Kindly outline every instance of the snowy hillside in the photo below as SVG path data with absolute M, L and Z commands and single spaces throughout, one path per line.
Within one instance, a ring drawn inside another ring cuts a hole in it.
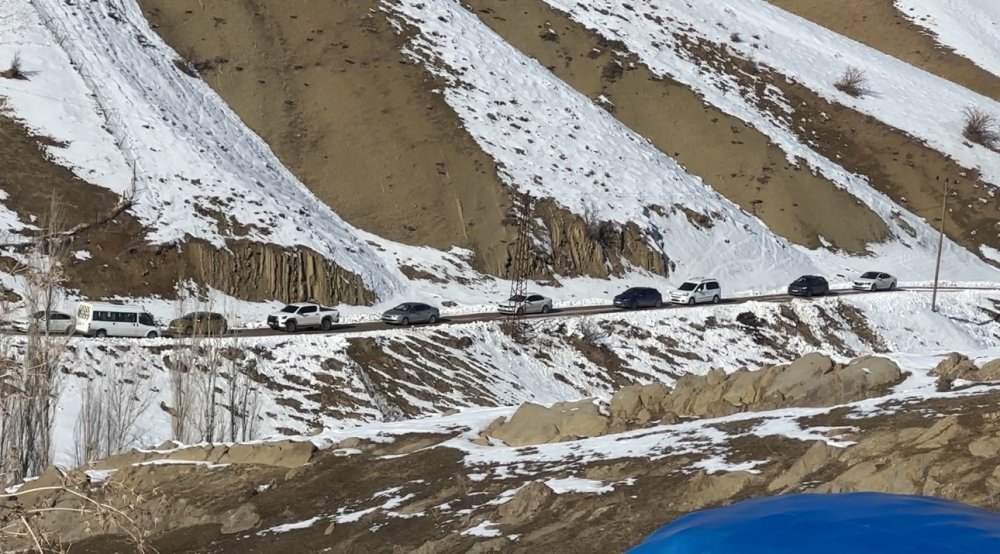
M 994 75 L 1000 75 L 1000 43 L 995 39 L 1000 33 L 1000 3 L 977 0 L 895 0 L 895 6 L 908 18 L 933 34 L 939 43 L 952 49 Z
M 224 248 L 227 240 L 245 239 L 291 247 L 310 247 L 349 271 L 359 274 L 376 293 L 383 295 L 399 287 L 401 275 L 381 261 L 330 208 L 318 201 L 281 163 L 262 140 L 250 131 L 202 80 L 187 74 L 174 63 L 181 60 L 151 29 L 133 0 L 113 0 L 78 5 L 57 1 L 27 2 L 4 0 L 0 3 L 0 59 L 9 60 L 18 52 L 29 80 L 4 80 L 0 85 L 8 109 L 35 131 L 67 145 L 47 148 L 53 158 L 71 168 L 80 178 L 120 194 L 127 194 L 134 164 L 137 176 L 137 196 L 132 212 L 147 229 L 146 241 L 168 244 L 194 237 Z

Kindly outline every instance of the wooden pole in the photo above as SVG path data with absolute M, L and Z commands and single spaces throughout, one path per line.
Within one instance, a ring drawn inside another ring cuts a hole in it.
M 942 211 L 939 234 L 939 242 L 937 251 L 936 262 L 932 295 L 932 312 L 937 312 L 936 300 L 937 294 L 940 268 L 943 245 L 945 220 L 947 213 L 947 198 L 949 191 L 948 185 L 949 181 L 946 177 L 943 184 Z

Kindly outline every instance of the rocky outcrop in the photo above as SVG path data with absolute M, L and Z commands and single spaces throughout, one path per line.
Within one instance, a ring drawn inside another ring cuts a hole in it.
M 932 371 L 932 375 L 937 375 L 940 388 L 948 389 L 956 379 L 976 382 L 987 381 L 1000 381 L 1000 359 L 993 360 L 985 363 L 980 367 L 966 356 L 956 353 L 952 353 L 938 364 Z
M 127 465 L 181 462 L 234 465 L 253 465 L 288 468 L 300 467 L 308 463 L 317 449 L 311 442 L 280 441 L 246 444 L 195 446 L 174 449 L 170 442 L 155 450 L 134 450 L 130 452 L 113 456 L 91 465 L 95 469 L 116 469 Z
M 510 501 L 500 506 L 497 511 L 501 522 L 507 524 L 520 524 L 528 521 L 542 510 L 552 499 L 555 495 L 551 488 L 541 482 L 535 481 L 525 485 L 514 494 Z
M 508 421 L 501 418 L 493 422 L 482 434 L 486 437 L 494 437 L 511 446 L 520 446 L 565 441 L 579 438 L 599 436 L 607 433 L 609 429 L 609 419 L 600 413 L 597 406 L 590 399 L 576 402 L 561 402 L 549 407 L 531 403 L 522 404 Z
M 292 302 L 310 299 L 327 304 L 345 303 L 359 305 L 371 304 L 376 298 L 366 287 L 361 276 L 347 271 L 309 249 L 287 249 L 274 245 L 242 241 L 229 246 L 230 250 L 220 250 L 200 241 L 193 241 L 184 245 L 182 253 L 182 275 L 238 298 L 254 301 L 275 299 L 286 302 Z
M 653 246 L 656 240 L 633 222 L 622 225 L 604 221 L 591 220 L 562 208 L 549 198 L 536 204 L 535 213 L 545 227 L 536 229 L 536 233 L 546 236 L 540 241 L 551 246 L 548 252 L 536 252 L 530 273 L 537 277 L 550 277 L 554 275 L 576 276 L 585 275 L 603 278 L 622 274 L 631 266 L 638 267 L 659 275 L 669 275 L 672 265 L 666 254 Z
M 669 420 L 675 416 L 690 417 L 718 417 L 746 411 L 755 411 L 794 406 L 808 407 L 833 405 L 851 402 L 883 394 L 890 387 L 902 381 L 904 375 L 897 365 L 889 359 L 869 356 L 858 358 L 845 365 L 838 364 L 823 354 L 809 354 L 789 364 L 752 371 L 741 369 L 729 374 L 719 369 L 710 370 L 706 375 L 687 375 L 680 378 L 671 391 L 661 384 L 627 387 L 615 394 L 611 401 L 610 412 L 615 419 L 643 423 L 653 420 Z

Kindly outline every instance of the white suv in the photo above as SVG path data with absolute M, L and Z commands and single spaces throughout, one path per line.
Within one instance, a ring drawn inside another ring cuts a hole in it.
M 693 305 L 693 304 L 706 302 L 719 303 L 722 297 L 722 290 L 717 280 L 709 278 L 699 278 L 690 279 L 686 281 L 677 289 L 670 292 L 669 299 L 673 303 Z

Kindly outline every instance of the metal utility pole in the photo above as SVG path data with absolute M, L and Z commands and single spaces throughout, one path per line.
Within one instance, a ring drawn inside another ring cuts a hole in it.
M 530 255 L 530 223 L 533 210 L 533 199 L 528 195 L 523 195 L 521 204 L 518 209 L 517 217 L 518 233 L 514 250 L 511 255 L 510 271 L 511 283 L 510 298 L 521 297 L 520 301 L 514 302 L 514 310 L 508 317 L 508 322 L 514 339 L 520 338 L 522 333 L 521 322 L 525 302 L 524 298 L 527 293 L 527 278 L 530 267 L 529 263 Z
M 944 228 L 947 211 L 947 200 L 950 190 L 949 186 L 949 181 L 946 177 L 943 184 L 942 205 L 942 210 L 939 234 L 939 240 L 937 252 L 933 287 L 932 292 L 932 312 L 937 312 L 936 300 L 937 294 L 944 235 Z

